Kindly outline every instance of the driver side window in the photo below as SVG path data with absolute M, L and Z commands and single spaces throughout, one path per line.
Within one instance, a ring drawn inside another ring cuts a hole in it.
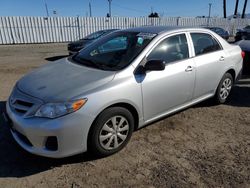
M 169 63 L 182 60 L 189 58 L 189 53 L 187 41 L 186 36 L 185 34 L 181 34 L 173 36 L 172 36 L 164 40 L 157 45 L 149 55 L 147 58 L 147 61 L 154 60 L 161 60 L 166 62 L 164 63 Z

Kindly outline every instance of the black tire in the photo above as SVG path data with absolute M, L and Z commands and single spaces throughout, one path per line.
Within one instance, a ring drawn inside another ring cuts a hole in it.
M 221 80 L 218 87 L 214 98 L 216 103 L 218 104 L 222 104 L 226 102 L 227 102 L 230 97 L 231 92 L 234 82 L 234 80 L 231 74 L 230 73 L 226 73 Z M 226 93 L 223 98 L 223 88 L 227 88 L 225 86 L 225 84 L 229 79 L 230 81 L 231 88 L 226 89 L 224 89 L 228 91 Z
M 88 140 L 88 149 L 90 152 L 96 156 L 100 157 L 104 157 L 115 153 L 119 151 L 125 147 L 130 139 L 132 135 L 134 128 L 134 119 L 130 111 L 124 108 L 120 107 L 112 107 L 103 111 L 96 119 L 93 124 L 89 133 Z M 123 137 L 126 133 L 126 139 L 122 140 L 118 135 L 119 134 L 117 130 L 118 129 L 117 127 L 116 132 L 112 133 L 108 132 L 104 136 L 108 134 L 113 134 L 111 137 L 106 139 L 107 140 L 101 141 L 101 139 L 102 133 L 105 132 L 104 127 L 105 123 L 106 124 L 111 127 L 113 126 L 113 123 L 111 119 L 113 117 L 115 117 L 116 121 L 115 121 L 118 128 L 119 119 L 121 123 L 124 119 L 124 123 L 120 125 L 130 129 L 122 132 L 124 134 Z M 106 145 L 111 139 L 112 136 L 113 141 L 111 142 L 110 147 L 114 147 L 113 149 L 109 148 L 109 149 L 105 148 L 105 146 L 104 142 L 108 141 L 107 142 Z M 121 142 L 119 146 L 115 148 L 115 140 L 117 141 L 116 143 L 118 143 L 118 141 L 122 141 Z M 112 123 L 112 125 L 108 124 Z

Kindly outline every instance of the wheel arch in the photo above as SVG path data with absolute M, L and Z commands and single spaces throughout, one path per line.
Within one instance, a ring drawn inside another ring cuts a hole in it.
M 228 73 L 230 73 L 232 76 L 235 82 L 236 78 L 236 71 L 232 68 L 228 70 L 227 70 L 225 74 Z
M 93 129 L 93 126 L 97 119 L 100 114 L 104 111 L 109 108 L 116 107 L 121 107 L 126 109 L 130 111 L 134 119 L 135 124 L 134 125 L 134 131 L 138 129 L 139 127 L 139 114 L 137 109 L 133 105 L 126 102 L 119 102 L 112 104 L 108 106 L 101 110 L 95 118 L 90 127 L 89 132 L 87 138 L 88 146 L 89 144 L 89 136 L 91 133 Z
M 117 107 L 121 107 L 126 109 L 130 111 L 134 119 L 135 123 L 134 130 L 137 130 L 139 125 L 139 114 L 136 108 L 132 105 L 128 103 L 122 102 L 118 103 L 116 103 L 112 105 L 109 106 L 103 110 L 103 111 L 107 109 L 108 108 Z
M 235 72 L 234 68 L 230 67 L 232 68 L 230 68 L 224 72 L 224 73 L 219 80 L 217 84 L 215 89 L 214 90 L 214 95 L 215 95 L 218 88 L 221 80 L 226 73 L 230 73 L 232 75 L 234 82 L 236 79 L 236 70 Z

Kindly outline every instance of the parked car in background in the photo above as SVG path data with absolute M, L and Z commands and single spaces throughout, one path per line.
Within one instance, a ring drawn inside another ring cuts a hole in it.
M 9 122 L 11 133 L 18 144 L 29 152 L 39 155 L 57 158 L 69 156 L 88 151 L 100 156 L 106 156 L 117 152 L 123 148 L 129 141 L 133 131 L 164 117 L 207 99 L 213 97 L 217 103 L 225 103 L 228 99 L 233 85 L 239 76 L 242 69 L 242 52 L 239 46 L 231 45 L 218 35 L 206 29 L 195 28 L 159 27 L 144 27 L 121 30 L 108 34 L 85 48 L 75 55 L 48 64 L 26 75 L 17 82 L 6 104 L 7 112 L 4 116 Z
M 250 75 L 250 40 L 241 40 L 235 43 L 235 44 L 240 46 L 243 51 L 245 52 L 245 56 L 243 62 L 243 69 L 242 74 L 245 75 Z
M 245 40 L 249 40 L 250 38 L 250 25 L 246 26 L 245 28 L 241 29 L 238 30 L 235 37 L 235 41 Z
M 223 29 L 224 28 L 216 27 L 204 27 L 211 30 L 219 35 L 226 40 L 230 39 L 229 38 L 229 32 Z
M 68 46 L 69 55 L 72 55 L 76 53 L 82 49 L 96 40 L 112 32 L 118 30 L 116 29 L 109 29 L 105 30 L 101 30 L 93 33 L 89 35 L 84 38 L 74 42 L 69 43 Z

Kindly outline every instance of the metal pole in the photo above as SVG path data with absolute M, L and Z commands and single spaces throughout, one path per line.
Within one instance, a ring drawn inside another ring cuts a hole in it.
M 209 19 L 211 16 L 211 9 L 212 3 L 209 3 Z
M 111 1 L 113 0 L 108 0 L 109 2 L 109 15 L 111 18 Z
M 90 17 L 92 17 L 92 13 L 91 2 L 89 0 L 89 9 Z
M 248 0 L 245 0 L 245 1 L 242 14 L 242 18 L 245 18 L 245 14 L 247 3 Z
M 81 36 L 80 33 L 80 29 L 79 16 L 77 16 L 77 20 L 78 34 L 78 38 L 80 41 Z
M 212 3 L 209 3 L 209 13 L 207 22 L 207 26 L 209 26 L 209 23 L 211 15 L 211 9 Z
M 47 17 L 49 17 L 49 13 L 47 4 L 45 0 L 44 1 L 46 11 Z
M 226 11 L 226 0 L 223 0 L 223 6 L 224 18 L 227 18 Z
M 179 26 L 179 21 L 181 17 L 177 17 L 177 26 Z
M 236 0 L 235 10 L 234 15 L 235 19 L 237 16 L 238 12 L 238 8 L 239 0 Z

